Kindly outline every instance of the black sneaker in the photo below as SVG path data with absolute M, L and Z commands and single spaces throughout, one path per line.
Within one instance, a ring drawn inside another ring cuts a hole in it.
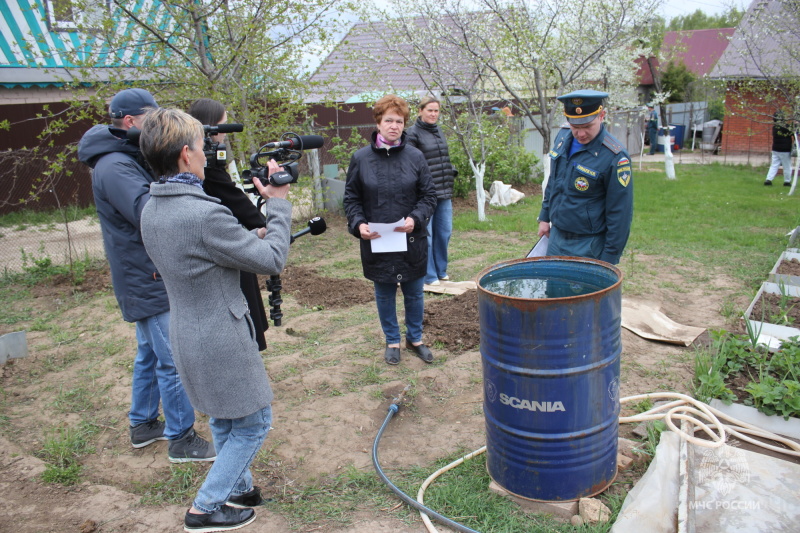
M 254 486 L 251 490 L 246 493 L 239 495 L 231 495 L 226 504 L 231 507 L 238 508 L 252 508 L 260 505 L 266 501 L 262 498 L 259 487 Z
M 226 505 L 224 505 L 212 514 L 193 514 L 187 511 L 185 515 L 184 524 L 184 530 L 188 532 L 218 532 L 238 529 L 247 525 L 254 521 L 256 517 L 255 512 L 251 509 L 237 509 Z
M 130 437 L 131 443 L 134 448 L 141 448 L 160 440 L 168 440 L 164 435 L 165 423 L 156 419 L 134 426 L 130 426 Z
M 179 463 L 201 461 L 214 461 L 216 457 L 214 446 L 197 434 L 192 427 L 183 437 L 170 441 L 168 449 L 168 458 L 171 463 Z M 211 532 L 217 530 L 207 530 Z
M 765 180 L 764 185 L 767 186 L 772 186 L 773 184 L 771 180 Z
M 783 185 L 786 187 L 790 187 L 791 186 L 791 182 L 784 181 Z

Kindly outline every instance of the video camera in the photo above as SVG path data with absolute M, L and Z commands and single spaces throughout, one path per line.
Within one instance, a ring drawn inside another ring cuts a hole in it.
M 244 128 L 242 124 L 235 124 L 220 124 L 215 126 L 203 125 L 204 133 L 205 133 L 203 150 L 207 160 L 207 167 L 224 169 L 228 166 L 228 161 L 227 147 L 220 142 L 212 140 L 211 136 L 221 133 L 229 133 L 242 132 Z M 133 127 L 126 131 L 126 138 L 138 146 L 141 132 L 138 128 Z
M 319 148 L 323 146 L 324 140 L 322 136 L 316 135 L 305 135 L 301 136 L 294 133 L 283 133 L 281 141 L 268 143 L 260 147 L 258 151 L 250 156 L 250 169 L 242 172 L 243 186 L 247 191 L 255 194 L 253 180 L 258 178 L 263 185 L 271 184 L 275 187 L 297 182 L 299 177 L 298 161 L 302 156 L 302 150 Z M 277 161 L 283 170 L 268 176 L 268 168 L 260 162 L 265 158 Z
M 212 140 L 212 136 L 222 133 L 228 133 L 243 132 L 243 124 L 220 124 L 215 126 L 203 125 L 205 134 L 203 151 L 207 159 L 207 167 L 225 169 L 228 164 L 227 147 L 220 142 L 216 142 Z

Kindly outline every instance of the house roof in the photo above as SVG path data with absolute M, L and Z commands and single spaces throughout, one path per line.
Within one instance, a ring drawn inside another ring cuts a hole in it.
M 390 91 L 404 97 L 421 96 L 429 92 L 425 86 L 435 85 L 431 78 L 421 76 L 404 58 L 413 57 L 419 53 L 414 49 L 414 44 L 403 38 L 396 25 L 383 22 L 357 23 L 329 55 L 322 62 L 310 79 L 312 87 L 306 101 L 312 103 L 328 100 L 351 103 L 371 102 Z M 444 47 L 435 52 L 430 48 L 425 51 L 432 63 L 442 59 L 448 66 L 449 74 L 444 75 L 454 87 L 457 80 L 468 77 L 468 60 L 460 61 L 453 55 L 458 53 L 456 47 Z M 431 22 L 421 16 L 408 22 L 413 26 L 417 26 L 420 31 L 441 31 L 442 27 L 449 27 L 446 20 L 434 30 L 426 26 Z M 387 49 L 386 42 L 393 43 L 392 50 Z
M 708 74 L 727 48 L 730 37 L 735 33 L 735 28 L 719 28 L 688 31 L 672 31 L 665 34 L 663 46 L 665 60 L 683 61 L 689 71 L 700 77 Z
M 732 37 L 729 45 L 709 76 L 716 79 L 747 78 L 761 79 L 800 76 L 800 30 L 796 2 L 779 0 L 753 0 Z
M 730 37 L 735 33 L 735 28 L 720 28 L 716 29 L 690 30 L 686 31 L 671 31 L 665 33 L 662 48 L 662 54 L 665 64 L 671 60 L 677 63 L 683 62 L 689 71 L 699 78 L 707 75 L 721 57 L 728 45 Z M 641 85 L 654 85 L 652 75 L 643 58 L 636 61 L 639 66 L 638 74 Z M 651 57 L 650 60 L 657 71 L 661 65 L 657 58 Z
M 52 6 L 54 2 L 47 0 L 5 0 L 0 3 L 0 86 L 7 88 L 61 86 L 66 81 L 74 81 L 75 69 L 91 65 L 91 81 L 105 81 L 109 76 L 109 70 L 127 65 L 129 73 L 133 73 L 136 64 L 142 60 L 146 53 L 142 47 L 132 47 L 118 51 L 107 49 L 98 33 L 80 33 L 74 20 L 78 19 L 81 24 L 91 24 L 90 14 L 68 12 L 61 21 L 54 13 Z M 160 25 L 168 23 L 168 14 L 161 7 L 160 0 L 132 0 L 129 7 L 135 12 L 143 13 L 146 19 Z M 116 28 L 117 35 L 129 42 L 136 39 L 136 31 L 131 24 L 118 24 Z M 103 2 L 98 2 L 98 6 L 105 6 Z

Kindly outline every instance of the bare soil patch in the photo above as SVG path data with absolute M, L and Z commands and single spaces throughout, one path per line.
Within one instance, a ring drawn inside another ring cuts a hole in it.
M 359 249 L 340 218 L 326 216 L 329 230 L 312 243 L 294 243 L 288 267 L 282 275 L 284 326 L 269 328 L 264 359 L 275 389 L 273 429 L 254 464 L 255 483 L 282 505 L 299 505 L 324 493 L 338 475 L 350 468 L 372 473 L 370 449 L 393 396 L 411 384 L 411 404 L 401 409 L 381 442 L 381 460 L 385 470 L 426 464 L 460 450 L 472 451 L 485 444 L 476 291 L 459 296 L 426 295 L 425 339 L 438 359 L 429 366 L 404 349 L 400 365 L 391 368 L 382 362 L 383 342 L 370 283 L 354 271 L 335 277 L 319 273 L 355 265 Z M 28 329 L 29 356 L 0 367 L 0 489 L 5 503 L 0 510 L 0 531 L 27 533 L 76 531 L 162 533 L 179 531 L 190 497 L 173 504 L 164 501 L 170 490 L 163 488 L 160 503 L 143 503 L 142 496 L 172 476 L 164 441 L 136 451 L 129 444 L 126 412 L 129 406 L 131 367 L 136 345 L 134 327 L 121 321 L 106 271 L 92 271 L 81 286 L 57 282 L 26 289 L 6 304 L 17 319 L 0 324 L 0 334 Z M 744 291 L 739 283 L 719 271 L 668 257 L 636 255 L 620 264 L 630 294 L 644 295 L 679 323 L 710 328 L 731 328 L 719 312 L 724 302 Z M 690 391 L 693 349 L 650 342 L 623 330 L 621 395 L 664 390 Z M 367 502 L 345 511 L 341 522 L 328 519 L 305 522 L 272 504 L 258 510 L 259 517 L 246 532 L 324 531 L 357 533 L 423 531 L 420 521 L 394 508 L 394 498 L 389 506 L 379 509 Z M 82 482 L 70 487 L 44 484 L 43 442 L 58 428 L 78 428 L 92 426 L 91 453 L 81 456 Z M 468 279 L 494 262 L 486 253 L 455 260 L 453 267 Z M 492 236 L 522 256 L 536 236 L 518 234 Z M 481 238 L 476 232 L 457 234 L 453 241 Z M 209 437 L 205 418 L 199 414 L 196 428 Z M 744 309 L 748 299 L 736 296 L 736 305 Z M 207 466 L 198 467 L 201 478 Z
M 784 274 L 796 276 L 800 276 L 800 262 L 796 259 L 789 260 L 784 260 L 778 265 L 777 274 Z
M 789 326 L 800 324 L 800 298 L 788 297 L 776 294 L 762 293 L 761 297 L 755 302 L 750 317 L 755 320 Z

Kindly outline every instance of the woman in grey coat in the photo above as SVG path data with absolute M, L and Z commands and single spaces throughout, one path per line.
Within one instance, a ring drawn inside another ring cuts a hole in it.
M 170 333 L 178 373 L 194 409 L 208 414 L 217 457 L 184 520 L 185 531 L 223 531 L 244 526 L 256 518 L 252 508 L 262 502 L 259 489 L 253 486 L 249 466 L 265 439 L 271 423 L 272 390 L 257 344 L 252 320 L 239 284 L 240 270 L 269 275 L 281 273 L 287 258 L 290 240 L 291 205 L 286 199 L 288 187 L 264 186 L 256 179 L 256 187 L 266 201 L 268 231 L 263 228 L 247 231 L 218 199 L 209 196 L 201 189 L 206 158 L 203 151 L 203 127 L 197 120 L 178 110 L 161 108 L 148 113 L 143 124 L 140 142 L 142 153 L 160 179 L 151 185 L 151 198 L 141 214 L 142 235 L 145 246 L 166 286 L 171 308 Z M 270 161 L 269 174 L 280 170 L 275 161 Z

